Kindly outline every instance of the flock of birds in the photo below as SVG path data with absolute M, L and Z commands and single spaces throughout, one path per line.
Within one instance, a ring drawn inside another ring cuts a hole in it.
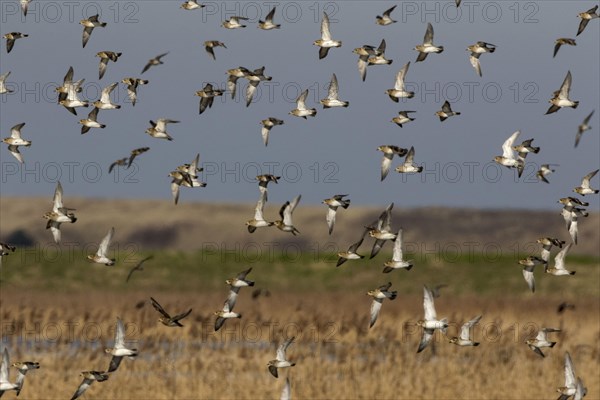
M 535 291 L 534 267 L 543 264 L 545 273 L 556 276 L 568 276 L 576 273 L 566 269 L 565 258 L 572 246 L 577 244 L 578 219 L 589 215 L 585 209 L 589 204 L 576 197 L 564 197 L 559 200 L 571 243 L 552 237 L 544 237 L 537 240 L 542 247 L 540 257 L 533 255 L 519 261 L 523 267 L 523 275 L 531 292 Z M 338 254 L 337 268 L 347 261 L 365 258 L 358 251 L 367 235 L 374 239 L 369 258 L 375 257 L 387 241 L 393 242 L 392 259 L 384 262 L 383 274 L 399 269 L 410 270 L 414 264 L 403 255 L 403 229 L 394 230 L 391 226 L 393 202 L 374 221 L 364 228 L 360 239 Z M 61 86 L 56 88 L 59 104 L 76 116 L 76 108 L 94 106 L 87 118 L 80 120 L 82 135 L 94 128 L 106 128 L 98 120 L 99 110 L 121 109 L 120 105 L 112 103 L 110 95 L 119 83 L 115 82 L 103 89 L 99 100 L 90 102 L 79 97 L 84 79 L 75 80 L 73 67 L 69 67 Z M 249 233 L 273 226 L 297 236 L 301 233 L 294 225 L 292 216 L 301 198 L 301 194 L 283 204 L 279 211 L 280 220 L 270 221 L 264 217 L 264 207 L 268 199 L 268 183 L 278 183 L 279 176 L 267 174 L 257 176 L 259 195 L 253 218 L 245 222 Z M 272 80 L 265 73 L 265 67 L 252 70 L 241 67 L 228 70 L 227 90 L 222 90 L 207 84 L 195 94 L 200 97 L 199 114 L 212 107 L 214 99 L 228 91 L 234 98 L 239 78 L 247 79 L 246 106 L 250 105 L 260 82 Z M 134 359 L 139 350 L 126 347 L 123 321 L 117 317 L 114 347 L 105 349 L 112 357 L 106 371 L 89 370 L 81 373 L 83 380 L 70 400 L 74 400 L 85 392 L 92 383 L 106 381 L 118 368 L 124 357 Z M 424 318 L 416 323 L 423 329 L 417 353 L 423 351 L 431 341 L 436 329 L 446 334 L 449 324 L 446 318 L 438 319 L 433 300 L 440 292 L 424 286 L 423 295 Z M 503 143 L 501 155 L 493 159 L 501 166 L 517 169 L 519 178 L 525 167 L 526 156 L 530 153 L 538 154 L 541 148 L 532 146 L 533 138 L 516 145 L 520 132 L 516 131 Z M 230 292 L 221 309 L 215 312 L 215 332 L 229 319 L 241 318 L 241 314 L 233 311 L 241 288 L 254 286 L 254 282 L 247 279 L 252 267 L 225 281 Z M 399 173 L 420 173 L 423 168 L 414 163 L 415 149 L 383 144 L 376 149 L 382 152 L 381 181 L 387 177 L 395 155 L 405 160 L 394 170 Z M 43 215 L 56 243 L 61 241 L 61 224 L 77 222 L 74 210 L 63 205 L 63 190 L 59 181 L 53 197 L 53 209 Z M 169 175 L 174 203 L 178 204 L 180 187 L 203 187 L 207 184 L 200 181 L 198 174 L 201 170 L 198 153 L 190 163 L 177 166 Z M 27 372 L 39 368 L 39 363 L 29 361 L 12 363 L 19 373 L 15 382 L 9 380 L 9 354 L 5 347 L 0 368 L 0 397 L 5 391 L 14 390 L 18 396 L 22 389 Z M 361 79 L 365 81 L 368 65 L 390 65 L 392 61 L 385 58 L 386 43 L 383 39 L 378 47 L 367 45 L 352 50 L 359 56 L 358 68 Z M 580 377 L 576 377 L 569 352 L 565 356 L 565 385 L 559 388 L 560 400 L 583 398 L 587 392 Z M 375 325 L 385 299 L 394 300 L 398 292 L 390 290 L 393 283 L 389 282 L 366 293 L 372 298 L 369 329 Z M 559 90 L 555 91 L 546 114 L 554 113 L 565 107 L 577 108 L 579 102 L 569 98 L 572 77 L 569 70 Z M 342 47 L 342 42 L 332 37 L 328 15 L 324 11 L 321 24 L 321 38 L 312 43 L 319 48 L 318 59 L 327 57 L 330 49 Z M 326 219 L 329 235 L 333 232 L 338 208 L 347 209 L 351 204 L 347 194 L 338 194 L 322 201 L 327 207 Z M 9 151 L 20 163 L 25 163 L 18 147 L 31 145 L 31 141 L 22 138 L 21 131 L 26 123 L 20 123 L 11 128 L 11 137 L 3 139 Z M 292 367 L 296 364 L 287 359 L 286 350 L 295 341 L 293 337 L 283 341 L 277 350 L 276 358 L 267 363 L 269 372 L 277 379 L 279 369 Z M 424 62 L 428 55 L 443 52 L 444 47 L 433 45 L 434 32 L 432 24 L 428 22 L 423 42 L 414 48 L 418 53 L 416 62 Z M 394 87 L 385 91 L 392 101 L 415 96 L 404 85 L 410 65 L 408 61 L 397 74 Z M 109 249 L 115 230 L 111 228 L 100 243 L 97 252 L 86 257 L 92 262 L 112 266 L 117 261 L 109 256 Z M 479 314 L 462 325 L 459 336 L 450 338 L 449 342 L 459 346 L 479 346 L 472 336 L 472 329 L 483 317 Z M 497 46 L 481 41 L 467 47 L 469 59 L 477 74 L 482 77 L 480 55 L 494 52 Z M 536 354 L 544 357 L 543 348 L 552 348 L 555 344 L 547 335 L 561 330 L 547 327 L 541 329 L 536 337 L 525 342 Z M 324 108 L 349 107 L 349 101 L 340 100 L 338 78 L 333 73 L 326 98 L 320 101 Z M 150 302 L 160 315 L 159 322 L 168 327 L 182 327 L 181 321 L 191 313 L 191 309 L 172 316 L 151 296 Z M 146 134 L 158 139 L 173 140 L 166 127 L 179 121 L 162 118 L 151 122 Z M 96 28 L 104 28 L 108 25 L 95 15 L 79 22 L 83 27 L 82 46 L 86 46 Z M 306 106 L 308 90 L 304 90 L 297 99 L 296 106 L 289 114 L 300 118 L 315 117 L 318 110 Z M 121 81 L 126 87 L 133 107 L 136 103 L 138 86 L 150 84 L 148 80 L 129 76 Z M 99 79 L 103 78 L 110 62 L 117 62 L 122 53 L 100 50 Z M 600 170 L 596 169 L 585 176 L 574 192 L 582 196 L 599 193 L 589 183 Z M 130 167 L 135 158 L 148 151 L 148 146 L 131 150 L 131 154 L 110 164 L 109 173 L 117 166 Z M 285 124 L 281 119 L 270 117 L 261 121 L 263 142 L 267 147 L 271 128 Z M 580 23 L 577 35 L 581 34 L 591 20 L 598 18 L 598 5 L 587 11 L 579 13 Z M 450 102 L 446 101 L 436 114 L 441 121 L 462 114 L 453 110 Z M 282 25 L 274 23 L 276 7 L 257 26 L 264 30 L 280 29 Z M 219 40 L 208 40 L 203 44 L 211 59 L 216 59 L 215 48 L 228 48 Z M 5 34 L 7 54 L 13 50 L 16 40 L 30 36 L 19 32 Z M 235 16 L 223 22 L 222 27 L 229 29 L 244 28 L 245 17 Z M 391 17 L 394 6 L 375 18 L 378 25 L 385 26 L 397 22 Z M 409 116 L 413 111 L 403 110 L 392 121 L 401 127 L 415 119 Z M 142 70 L 142 74 L 163 63 L 166 52 L 149 60 Z M 575 142 L 576 148 L 584 132 L 591 129 L 589 123 L 593 110 L 579 127 Z M 547 176 L 554 171 L 551 164 L 543 164 L 537 175 L 542 182 L 549 183 Z M 0 242 L 0 267 L 3 257 L 15 251 L 15 246 Z M 562 45 L 576 45 L 575 39 L 560 38 L 555 41 L 554 57 Z M 6 84 L 8 72 L 0 76 L 0 94 L 11 94 L 11 89 Z M 180 6 L 187 11 L 205 7 L 194 0 L 188 0 Z M 150 260 L 151 256 L 142 260 L 128 272 L 127 282 L 134 272 L 143 270 L 143 263 Z M 290 382 L 288 378 L 282 392 L 282 399 L 290 399 Z M 554 257 L 554 266 L 549 266 L 551 251 L 554 247 L 561 249 Z M 20 0 L 25 16 L 30 0 Z

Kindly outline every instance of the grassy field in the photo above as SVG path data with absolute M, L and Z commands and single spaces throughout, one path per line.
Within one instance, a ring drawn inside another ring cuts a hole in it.
M 115 267 L 88 264 L 78 250 L 57 252 L 21 249 L 5 258 L 0 286 L 0 322 L 2 329 L 2 347 L 8 346 L 12 361 L 27 359 L 41 362 L 41 369 L 28 375 L 21 397 L 32 399 L 65 398 L 76 391 L 82 370 L 107 369 L 110 358 L 102 349 L 112 344 L 117 315 L 126 322 L 128 342 L 141 351 L 137 360 L 125 360 L 107 382 L 92 384 L 85 398 L 151 399 L 186 398 L 278 398 L 288 373 L 292 384 L 292 398 L 344 399 L 349 398 L 474 398 L 557 398 L 556 388 L 564 383 L 563 363 L 565 351 L 571 352 L 577 374 L 583 378 L 592 399 L 600 397 L 600 263 L 598 258 L 574 255 L 567 257 L 568 268 L 578 271 L 574 277 L 544 276 L 542 269 L 536 270 L 537 293 L 529 293 L 516 261 L 518 254 L 495 259 L 485 255 L 451 257 L 447 254 L 414 254 L 415 268 L 382 275 L 382 262 L 390 257 L 388 244 L 379 256 L 369 261 L 348 262 L 336 269 L 334 256 L 328 253 L 262 253 L 254 255 L 232 252 L 159 252 L 125 284 L 128 269 L 149 252 L 118 252 Z M 461 322 L 483 313 L 474 338 L 482 343 L 478 348 L 459 348 L 437 333 L 434 345 L 416 355 L 421 332 L 415 324 L 422 316 L 422 284 L 433 285 L 447 284 L 436 301 L 437 314 L 452 321 L 447 336 L 454 336 Z M 229 291 L 223 280 L 252 265 L 250 277 L 257 286 L 241 290 L 236 309 L 244 317 L 226 322 L 221 331 L 215 333 L 213 311 L 219 310 Z M 399 294 L 395 301 L 385 301 L 379 318 L 373 329 L 367 329 L 371 298 L 364 293 L 390 280 Z M 283 337 L 297 336 L 287 355 L 298 364 L 275 379 L 269 373 L 266 366 Z M 523 343 L 543 326 L 563 329 L 554 335 L 558 344 L 541 359 Z M 182 329 L 168 328 L 157 322 L 158 315 L 148 302 L 150 295 L 175 314 L 193 308 Z M 555 310 L 563 300 L 576 306 L 561 315 Z M 253 289 L 262 289 L 261 295 L 253 296 Z
M 135 249 L 181 251 L 216 251 L 239 253 L 249 259 L 257 252 L 266 252 L 270 249 L 292 253 L 302 250 L 311 254 L 345 250 L 360 237 L 365 226 L 378 217 L 387 204 L 376 207 L 362 207 L 357 204 L 339 212 L 333 234 L 328 235 L 325 217 L 326 207 L 300 203 L 294 214 L 294 223 L 301 233 L 297 238 L 273 228 L 258 230 L 249 236 L 244 223 L 253 217 L 255 204 L 220 204 L 193 202 L 183 202 L 174 207 L 170 201 L 148 200 L 121 200 L 68 198 L 67 206 L 76 208 L 77 223 L 62 225 L 63 246 L 94 247 L 111 227 L 116 227 L 113 248 L 132 253 Z M 404 208 L 398 200 L 393 210 L 392 227 L 396 229 L 403 227 L 408 252 L 419 253 L 477 254 L 482 252 L 492 255 L 499 253 L 504 256 L 540 248 L 534 241 L 539 237 L 550 236 L 567 240 L 568 234 L 558 206 L 554 211 L 516 210 L 482 210 L 463 208 Z M 16 198 L 4 197 L 0 199 L 0 240 L 7 242 L 24 237 L 43 250 L 52 251 L 55 247 L 42 215 L 51 207 L 49 198 Z M 591 210 L 589 217 L 579 220 L 579 243 L 570 253 L 588 255 L 600 258 L 600 214 Z M 279 205 L 267 203 L 264 217 L 271 222 L 278 219 Z

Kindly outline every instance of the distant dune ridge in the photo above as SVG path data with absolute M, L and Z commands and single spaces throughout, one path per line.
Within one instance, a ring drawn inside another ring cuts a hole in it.
M 253 217 L 255 204 L 225 204 L 184 202 L 174 207 L 170 201 L 154 200 L 118 200 L 69 198 L 68 206 L 77 209 L 78 222 L 63 226 L 63 242 L 72 246 L 88 246 L 99 241 L 112 225 L 116 230 L 113 245 L 123 246 L 134 244 L 145 250 L 164 249 L 195 251 L 220 249 L 231 250 L 254 247 L 271 246 L 275 249 L 289 247 L 309 252 L 323 252 L 342 251 L 359 239 L 365 225 L 374 221 L 387 204 L 382 204 L 381 208 L 353 206 L 339 212 L 334 232 L 329 236 L 325 218 L 326 206 L 300 204 L 294 215 L 294 223 L 301 233 L 297 238 L 273 228 L 261 228 L 252 234 L 247 232 L 245 222 Z M 568 241 L 569 237 L 558 207 L 555 211 L 458 209 L 452 208 L 403 208 L 397 201 L 392 213 L 392 228 L 403 228 L 406 242 L 405 251 L 412 253 L 428 253 L 445 252 L 451 254 L 485 253 L 491 257 L 495 254 L 507 255 L 537 251 L 536 238 L 543 236 L 552 236 Z M 42 214 L 51 208 L 50 199 L 34 198 L 3 197 L 0 203 L 0 240 L 7 242 L 16 241 L 15 245 L 22 245 L 29 241 L 37 245 L 52 244 L 52 236 L 46 229 Z M 590 213 L 589 217 L 581 219 L 579 226 L 579 244 L 571 249 L 571 253 L 600 257 L 600 213 Z M 265 218 L 271 222 L 278 218 L 279 205 L 267 204 L 265 208 Z M 372 240 L 368 237 L 360 253 L 368 255 Z

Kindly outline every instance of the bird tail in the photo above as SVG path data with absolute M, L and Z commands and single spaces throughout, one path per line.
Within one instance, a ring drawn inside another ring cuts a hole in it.
M 579 105 L 579 101 L 574 101 L 573 109 L 576 109 L 578 106 Z
M 441 327 L 441 330 L 445 336 L 448 328 L 448 319 L 446 318 L 444 318 L 440 320 L 444 325 L 442 329 Z

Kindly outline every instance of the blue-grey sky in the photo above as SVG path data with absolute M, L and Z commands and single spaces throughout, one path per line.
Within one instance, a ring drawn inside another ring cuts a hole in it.
M 362 1 L 340 2 L 206 2 L 203 10 L 184 11 L 178 1 L 32 1 L 26 20 L 20 13 L 18 2 L 1 1 L 1 34 L 18 30 L 31 36 L 17 41 L 10 55 L 2 42 L 0 73 L 11 72 L 8 82 L 16 93 L 1 96 L 1 135 L 8 138 L 11 126 L 24 122 L 23 137 L 33 141 L 31 148 L 20 148 L 26 163 L 21 167 L 2 144 L 0 151 L 2 196 L 52 196 L 58 175 L 67 196 L 171 199 L 169 171 L 200 153 L 207 188 L 183 189 L 180 201 L 255 202 L 258 194 L 253 179 L 261 171 L 284 175 L 281 183 L 271 189 L 269 200 L 279 204 L 301 193 L 303 203 L 316 203 L 335 193 L 349 193 L 354 205 L 380 205 L 393 201 L 402 206 L 438 206 L 554 208 L 558 198 L 569 195 L 584 175 L 600 166 L 600 89 L 599 20 L 591 21 L 574 46 L 563 46 L 553 59 L 554 40 L 559 37 L 575 38 L 579 22 L 577 15 L 598 3 L 586 1 L 463 2 L 458 11 L 453 0 L 386 2 Z M 74 66 L 75 79 L 86 78 L 83 97 L 96 100 L 100 88 L 129 76 L 147 78 L 151 83 L 138 89 L 138 103 L 133 108 L 127 99 L 124 85 L 120 84 L 114 97 L 121 110 L 100 111 L 98 120 L 108 126 L 81 135 L 79 122 L 91 109 L 79 108 L 77 118 L 57 104 L 53 88 L 61 82 L 69 66 Z M 226 70 L 240 65 L 252 69 L 265 65 L 272 82 L 261 83 L 255 101 L 247 108 L 241 99 L 246 83 L 244 79 L 235 101 L 227 95 L 216 99 L 212 108 L 198 116 L 198 98 L 193 94 L 209 81 L 225 88 Z M 528 156 L 524 176 L 517 181 L 513 170 L 494 165 L 491 159 L 501 153 L 501 144 L 516 130 L 522 130 L 521 139 L 533 138 L 541 153 Z M 424 174 L 404 176 L 392 171 L 384 182 L 379 182 L 381 154 L 375 149 L 384 143 L 416 148 L 415 161 L 425 166 Z M 377 46 L 383 37 L 387 43 L 386 57 L 393 60 L 393 65 L 369 67 L 366 82 L 360 80 L 354 48 L 366 44 Z M 574 75 L 570 98 L 580 101 L 579 107 L 544 116 L 552 93 L 559 88 L 568 70 Z M 331 36 L 344 42 L 321 61 L 312 42 L 320 37 L 321 11 L 331 13 Z M 408 61 L 412 62 L 406 79 L 416 97 L 396 104 L 384 92 L 393 86 L 396 73 Z M 415 45 L 421 43 L 428 21 L 435 27 L 434 43 L 446 47 L 443 53 L 430 55 L 423 63 L 416 63 Z M 324 98 L 332 72 L 338 75 L 341 99 L 351 102 L 349 108 L 323 110 L 317 100 Z M 480 40 L 498 45 L 495 53 L 481 56 L 483 78 L 478 77 L 469 62 L 466 47 Z M 108 176 L 107 169 L 110 162 L 128 155 L 130 150 L 148 145 L 152 150 L 136 159 L 136 167 Z M 307 121 L 288 115 L 300 90 L 310 88 L 307 106 L 318 108 L 318 115 Z M 155 139 L 144 133 L 150 120 L 163 117 L 182 121 L 168 127 L 174 142 Z M 80 20 L 97 11 L 108 27 L 95 29 L 86 48 L 82 49 Z M 105 77 L 98 81 L 98 50 L 123 52 L 117 63 L 109 63 Z M 286 124 L 272 129 L 268 148 L 262 144 L 259 121 L 270 116 L 284 119 Z M 560 164 L 549 185 L 537 182 L 534 168 L 544 163 Z M 280 30 L 261 31 L 256 24 L 277 3 L 275 22 L 283 24 Z M 232 14 L 251 17 L 245 29 L 228 30 L 219 25 Z M 434 114 L 446 99 L 450 100 L 454 110 L 463 113 L 442 123 Z M 578 149 L 572 148 L 577 127 L 594 108 L 595 113 Z M 391 16 L 399 22 L 386 27 L 375 25 L 375 16 L 395 4 L 399 4 Z M 401 110 L 414 110 L 416 120 L 400 128 L 389 121 Z M 228 48 L 217 48 L 214 62 L 201 45 L 206 40 L 221 40 Z M 163 64 L 139 75 L 148 59 L 168 51 Z M 592 209 L 599 209 L 598 196 L 588 196 Z M 600 187 L 597 176 L 591 186 Z

